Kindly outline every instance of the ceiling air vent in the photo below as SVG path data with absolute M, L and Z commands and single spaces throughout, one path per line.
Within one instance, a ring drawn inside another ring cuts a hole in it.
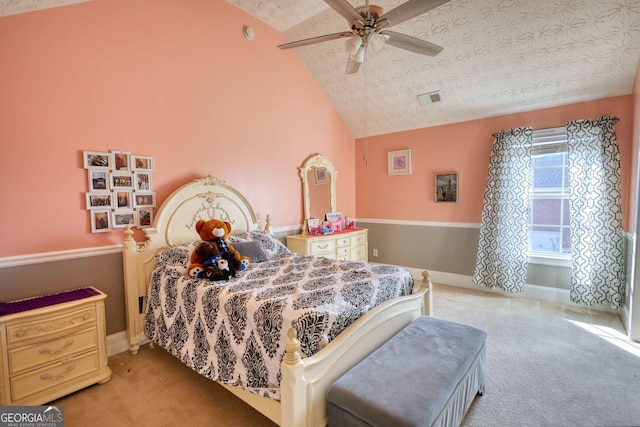
M 442 100 L 438 91 L 435 92 L 433 92 L 420 95 L 417 96 L 418 100 L 422 106 L 425 106 L 432 103 L 439 102 Z

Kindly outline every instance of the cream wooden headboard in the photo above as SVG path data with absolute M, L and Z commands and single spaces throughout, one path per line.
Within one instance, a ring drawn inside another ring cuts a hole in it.
M 133 237 L 133 232 L 129 227 L 124 231 L 123 259 L 127 325 L 127 333 L 132 353 L 136 354 L 141 341 L 145 340 L 144 331 L 144 300 L 155 263 L 155 255 L 169 247 L 197 240 L 200 238 L 195 230 L 195 223 L 200 219 L 215 218 L 231 222 L 233 234 L 259 229 L 258 220 L 252 207 L 243 195 L 223 181 L 212 176 L 208 176 L 193 181 L 174 191 L 164 202 L 157 211 L 152 227 L 145 229 L 146 241 L 137 243 Z M 264 230 L 270 232 L 268 216 Z

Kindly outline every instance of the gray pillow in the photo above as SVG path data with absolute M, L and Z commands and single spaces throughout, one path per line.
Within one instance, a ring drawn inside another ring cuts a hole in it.
M 245 256 L 249 257 L 252 263 L 258 263 L 266 261 L 267 257 L 258 241 L 245 241 L 243 242 L 238 242 L 232 243 L 232 246 L 239 252 L 241 256 Z

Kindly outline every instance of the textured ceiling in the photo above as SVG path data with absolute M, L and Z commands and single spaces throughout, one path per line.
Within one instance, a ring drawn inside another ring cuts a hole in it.
M 344 75 L 347 59 L 343 39 L 297 48 L 297 53 L 355 136 L 375 135 L 537 109 L 631 93 L 640 53 L 640 0 L 453 0 L 425 14 L 397 26 L 392 30 L 430 41 L 444 47 L 444 51 L 432 58 L 388 46 L 378 53 L 369 52 L 357 75 Z M 345 20 L 321 0 L 226 0 L 284 33 L 289 41 L 349 30 Z M 86 0 L 0 0 L 0 16 L 81 2 Z M 440 90 L 442 101 L 422 107 L 417 100 L 417 95 Z M 405 0 L 371 0 L 389 11 Z M 354 8 L 365 2 L 350 0 Z M 281 51 L 285 56 L 293 51 Z
M 70 4 L 78 3 L 91 0 L 0 0 L 0 16 L 5 16 L 29 12 L 36 10 L 62 6 Z
M 297 53 L 355 136 L 375 135 L 531 110 L 631 93 L 640 54 L 640 0 L 453 0 L 425 14 L 397 26 L 392 30 L 430 41 L 444 47 L 444 51 L 432 58 L 389 46 L 379 53 L 368 52 L 364 64 L 356 75 L 344 75 L 347 58 L 343 39 L 297 48 Z M 345 19 L 320 0 L 226 0 L 284 33 L 289 42 L 349 29 Z M 417 100 L 417 95 L 440 90 L 442 101 L 422 107 Z M 388 11 L 405 0 L 371 0 Z M 350 1 L 355 8 L 365 1 Z

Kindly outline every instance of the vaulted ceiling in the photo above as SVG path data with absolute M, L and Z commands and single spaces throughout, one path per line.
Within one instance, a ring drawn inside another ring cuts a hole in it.
M 393 30 L 440 45 L 445 49 L 435 57 L 424 56 L 387 45 L 378 53 L 367 52 L 366 59 L 357 74 L 345 75 L 347 56 L 342 39 L 296 48 L 296 52 L 355 136 L 375 135 L 538 109 L 631 93 L 640 54 L 640 0 L 451 0 L 446 4 L 397 26 Z M 226 0 L 281 32 L 291 41 L 348 30 L 346 20 L 321 0 Z M 0 0 L 0 16 L 80 2 L 85 0 Z M 417 95 L 438 91 L 442 101 L 423 106 L 417 101 Z M 372 0 L 372 4 L 391 10 L 406 0 Z M 349 0 L 355 8 L 365 2 Z

